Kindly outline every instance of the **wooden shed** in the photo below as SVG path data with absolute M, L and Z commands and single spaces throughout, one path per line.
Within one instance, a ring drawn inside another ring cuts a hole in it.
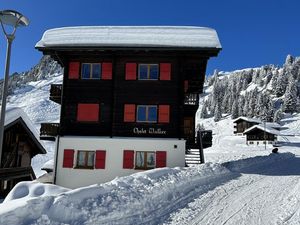
M 4 138 L 2 153 L 2 158 L 0 170 L 0 196 L 6 196 L 9 191 L 14 187 L 14 185 L 21 181 L 35 180 L 35 175 L 33 170 L 31 166 L 31 161 L 34 156 L 38 154 L 45 154 L 46 150 L 40 142 L 38 138 L 38 134 L 34 126 L 28 117 L 21 108 L 13 107 L 6 110 Z

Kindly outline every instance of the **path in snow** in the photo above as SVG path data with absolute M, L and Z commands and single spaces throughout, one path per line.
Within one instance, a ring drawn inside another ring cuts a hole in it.
M 230 225 L 243 224 L 251 225 L 264 224 L 299 224 L 300 206 L 300 157 L 293 157 L 282 160 L 280 163 L 267 164 L 259 168 L 250 168 L 246 169 L 228 168 L 235 172 L 240 173 L 240 176 L 198 197 L 186 207 L 174 213 L 166 224 L 190 224 Z

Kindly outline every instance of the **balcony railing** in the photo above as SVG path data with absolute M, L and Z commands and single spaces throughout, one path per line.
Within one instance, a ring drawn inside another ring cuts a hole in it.
M 187 86 L 187 90 L 185 91 L 192 93 L 190 92 L 196 93 L 200 93 L 198 94 L 202 93 L 203 89 L 203 82 L 199 80 L 188 80 Z
M 184 101 L 184 105 L 191 105 L 198 106 L 199 104 L 199 94 L 186 94 L 185 97 Z
M 61 104 L 61 100 L 62 88 L 62 84 L 51 84 L 50 93 L 50 100 L 51 100 L 59 104 Z
M 0 168 L 0 180 L 11 180 L 25 177 L 29 177 L 33 180 L 36 179 L 34 172 L 31 166 L 29 167 L 23 167 L 5 168 Z
M 55 141 L 55 137 L 58 135 L 59 127 L 59 123 L 43 123 L 41 124 L 40 133 L 40 139 L 42 140 L 46 140 Z

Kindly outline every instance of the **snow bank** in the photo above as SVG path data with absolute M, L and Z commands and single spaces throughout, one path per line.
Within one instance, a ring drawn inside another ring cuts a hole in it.
M 156 224 L 162 222 L 171 212 L 175 210 L 181 205 L 192 200 L 195 193 L 201 193 L 207 185 L 216 185 L 229 171 L 218 164 L 213 164 L 209 163 L 198 167 L 190 168 L 166 168 L 156 169 L 131 175 L 126 177 L 118 178 L 110 182 L 99 185 L 94 185 L 69 191 L 55 196 L 49 194 L 45 196 L 47 186 L 43 185 L 34 187 L 24 183 L 19 184 L 11 193 L 0 207 L 0 224 L 60 224 L 62 223 L 73 224 Z M 34 214 L 31 210 L 38 206 Z M 27 199 L 26 201 L 20 201 L 20 198 Z

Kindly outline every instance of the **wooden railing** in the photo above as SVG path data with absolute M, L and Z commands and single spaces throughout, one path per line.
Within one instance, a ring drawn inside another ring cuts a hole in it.
M 191 105 L 198 106 L 199 104 L 199 94 L 186 94 L 185 97 L 184 101 L 184 105 Z
M 59 104 L 61 104 L 62 87 L 62 84 L 51 84 L 50 93 L 50 100 L 51 100 Z
M 59 123 L 43 123 L 41 124 L 40 133 L 40 139 L 43 140 L 47 140 L 54 141 L 56 136 L 58 135 L 59 127 Z
M 196 93 L 195 92 L 200 94 L 201 93 L 202 93 L 203 86 L 203 82 L 199 80 L 190 80 L 189 79 L 188 84 L 187 92 L 192 92 Z
M 26 177 L 30 177 L 32 181 L 33 180 L 36 179 L 35 173 L 34 172 L 31 166 L 29 167 L 23 167 L 5 168 L 0 168 L 0 180 L 11 180 Z

